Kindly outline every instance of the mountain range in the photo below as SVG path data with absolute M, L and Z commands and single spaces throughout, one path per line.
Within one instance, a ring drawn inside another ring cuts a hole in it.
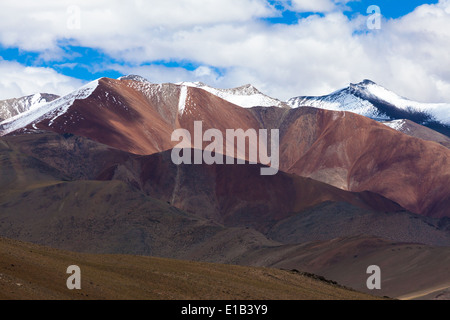
M 337 111 L 347 111 L 359 114 L 384 123 L 397 130 L 401 130 L 403 124 L 407 123 L 410 130 L 413 125 L 416 131 L 424 131 L 424 129 L 411 123 L 425 126 L 433 130 L 428 130 L 417 137 L 429 140 L 439 139 L 438 141 L 450 140 L 450 119 L 449 112 L 450 104 L 444 103 L 421 103 L 402 97 L 370 80 L 365 80 L 356 84 L 351 84 L 347 87 L 324 96 L 301 96 L 289 99 L 284 102 L 266 95 L 250 84 L 230 89 L 220 89 L 212 87 L 200 82 L 182 82 L 175 84 L 183 87 L 200 88 L 229 102 L 244 108 L 250 108 L 258 106 L 270 107 L 275 106 L 283 108 L 313 107 Z M 0 121 L 6 120 L 59 98 L 57 95 L 39 93 L 29 96 L 0 101 Z M 133 75 L 119 77 L 119 80 L 131 80 L 135 82 L 139 82 L 145 87 L 153 84 L 141 76 Z M 402 132 L 406 134 L 410 131 L 403 128 Z M 439 136 L 435 131 L 441 132 Z
M 445 104 L 419 104 L 388 94 L 385 89 L 368 80 L 324 97 L 300 97 L 283 102 L 265 95 L 251 85 L 230 89 L 216 89 L 201 83 L 154 84 L 139 76 L 131 75 L 117 79 L 100 78 L 63 97 L 50 96 L 47 103 L 29 104 L 16 114 L 6 112 L 0 127 L 0 236 L 68 250 L 95 253 L 134 254 L 213 262 L 289 268 L 322 274 L 345 285 L 367 292 L 360 278 L 345 277 L 344 270 L 361 274 L 361 266 L 374 257 L 384 261 L 391 277 L 402 278 L 382 293 L 387 295 L 400 296 L 450 283 L 447 263 L 439 265 L 434 258 L 445 253 L 450 243 L 450 145 L 447 133 L 449 110 Z M 225 135 L 227 129 L 279 129 L 280 172 L 274 176 L 259 176 L 261 165 L 248 163 L 251 146 L 243 150 L 236 146 L 232 153 L 224 147 L 224 156 L 242 158 L 246 164 L 222 165 L 175 165 L 170 158 L 176 143 L 170 138 L 173 131 L 182 127 L 194 135 L 194 121 L 202 121 L 204 130 L 217 129 Z M 406 273 L 403 279 L 399 274 L 419 263 L 388 249 L 393 245 L 403 248 L 410 247 L 433 258 L 420 260 L 422 273 Z M 331 259 L 340 250 L 353 259 L 366 257 L 352 267 L 349 259 Z M 337 251 L 317 251 L 317 241 L 329 245 Z M 410 283 L 414 276 L 422 279 L 416 288 Z M 427 273 L 433 269 L 438 279 Z

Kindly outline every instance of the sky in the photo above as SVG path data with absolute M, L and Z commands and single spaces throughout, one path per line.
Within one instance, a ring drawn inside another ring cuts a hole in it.
M 0 100 L 42 92 L 64 95 L 86 83 L 101 77 L 117 78 L 127 74 L 138 74 L 155 83 L 190 81 L 201 81 L 217 88 L 229 88 L 251 83 L 264 93 L 282 100 L 301 95 L 324 95 L 367 78 L 407 98 L 425 102 L 450 102 L 450 1 L 382 0 L 195 0 L 5 0 L 0 2 Z

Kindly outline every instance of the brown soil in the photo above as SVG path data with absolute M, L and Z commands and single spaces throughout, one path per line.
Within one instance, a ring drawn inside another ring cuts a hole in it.
M 0 238 L 0 299 L 43 299 L 72 300 L 111 299 L 192 300 L 229 300 L 233 299 L 252 300 L 367 300 L 376 299 L 376 297 L 347 289 L 313 277 L 277 269 L 248 267 L 192 262 L 148 257 L 124 255 L 94 255 L 73 253 Z M 69 265 L 78 265 L 81 270 L 81 290 L 67 290 L 66 281 L 69 276 L 65 271 Z

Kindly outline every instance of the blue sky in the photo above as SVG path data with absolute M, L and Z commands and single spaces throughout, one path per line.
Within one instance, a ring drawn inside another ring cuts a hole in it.
M 150 1 L 152 5 L 145 11 L 147 3 L 140 0 L 129 1 L 126 10 L 118 0 L 108 1 L 103 0 L 91 1 L 89 7 L 84 0 L 58 1 L 44 0 L 38 5 L 30 0 L 18 0 L 16 4 L 1 5 L 0 22 L 0 72 L 5 78 L 0 83 L 0 99 L 20 94 L 31 94 L 33 90 L 53 90 L 60 95 L 78 85 L 104 76 L 115 78 L 128 73 L 138 73 L 155 82 L 199 80 L 218 87 L 236 86 L 251 82 L 264 91 L 282 99 L 301 94 L 321 94 L 367 77 L 418 100 L 437 100 L 450 99 L 450 95 L 443 93 L 449 87 L 450 75 L 436 69 L 425 46 L 434 40 L 437 46 L 447 45 L 447 38 L 440 40 L 439 25 L 426 27 L 427 21 L 440 12 L 450 13 L 448 1 L 380 1 L 294 0 L 290 1 L 240 0 L 213 1 L 207 0 Z M 368 17 L 367 8 L 371 5 L 379 6 L 383 17 L 381 30 L 368 30 L 365 22 Z M 434 80 L 433 85 L 401 85 L 412 74 Z M 49 79 L 49 83 L 38 80 L 22 85 L 19 80 L 32 74 L 38 77 L 40 69 Z M 407 57 L 415 40 L 423 41 L 423 48 L 418 48 L 416 60 Z M 435 27 L 427 38 L 423 31 Z M 415 10 L 425 4 L 431 5 L 428 9 Z M 425 56 L 432 61 L 422 66 Z M 403 77 L 391 79 L 403 71 Z M 358 60 L 364 68 L 354 66 Z M 171 3 L 170 12 L 164 3 Z M 13 73 L 12 79 L 8 81 L 8 73 Z M 16 13 L 17 19 L 8 18 Z M 416 27 L 413 19 L 419 22 Z M 411 70 L 417 65 L 418 70 Z
M 372 5 L 376 5 L 382 8 L 382 15 L 388 19 L 393 19 L 401 17 L 413 11 L 417 7 L 424 4 L 434 4 L 438 3 L 438 0 L 433 1 L 411 0 L 380 0 L 376 1 L 368 0 L 362 0 L 358 1 L 352 1 L 346 4 L 347 8 L 343 13 L 350 18 L 354 17 L 356 14 L 367 15 L 367 8 Z M 283 8 L 283 5 L 279 4 L 278 6 L 283 13 L 282 17 L 264 19 L 267 21 L 274 23 L 282 23 L 289 24 L 296 23 L 299 19 L 318 12 L 297 12 Z M 278 1 L 268 1 L 276 6 Z
M 345 14 L 349 16 L 356 12 L 363 14 L 367 13 L 367 8 L 371 5 L 377 5 L 382 9 L 382 13 L 385 18 L 391 19 L 395 19 L 403 16 L 412 12 L 417 7 L 424 4 L 437 4 L 438 1 L 405 0 L 381 0 L 369 1 L 364 0 L 360 1 L 354 1 L 347 4 L 351 11 Z

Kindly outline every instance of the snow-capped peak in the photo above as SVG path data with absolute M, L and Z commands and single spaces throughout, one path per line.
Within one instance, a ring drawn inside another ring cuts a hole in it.
M 32 95 L 0 101 L 0 119 L 8 119 L 13 117 L 28 110 L 37 108 L 41 105 L 50 102 L 60 97 L 52 94 L 38 93 Z
M 312 107 L 329 110 L 338 111 L 348 111 L 362 115 L 370 118 L 384 120 L 391 120 L 388 116 L 383 114 L 374 106 L 369 102 L 359 97 L 359 96 L 354 93 L 363 89 L 357 84 L 350 84 L 347 88 L 336 91 L 328 95 L 322 96 L 303 96 L 292 98 L 287 101 L 287 104 L 293 108 L 302 107 Z
M 444 103 L 423 103 L 412 101 L 400 96 L 370 80 L 365 80 L 356 84 L 351 84 L 345 88 L 334 92 L 328 95 L 315 97 L 307 96 L 292 98 L 287 101 L 288 105 L 294 108 L 303 106 L 307 106 L 339 111 L 349 111 L 374 119 L 384 121 L 398 119 L 408 119 L 423 124 L 430 122 L 438 122 L 444 125 L 450 126 L 450 104 Z
M 202 82 L 179 82 L 174 84 L 179 85 L 180 85 L 184 86 L 200 88 L 202 87 L 206 87 L 207 85 Z
M 365 79 L 359 83 L 355 84 L 351 83 L 350 86 L 362 88 L 362 89 L 368 86 L 373 85 L 377 85 L 374 81 L 367 79 Z
M 233 89 L 229 89 L 233 92 L 237 94 L 248 95 L 257 95 L 262 94 L 257 88 L 250 84 L 247 84 Z
M 404 128 L 406 124 L 406 120 L 402 119 L 398 119 L 400 120 L 395 120 L 387 122 L 384 122 L 382 123 L 389 127 L 393 129 L 398 131 L 402 131 Z
M 422 113 L 430 115 L 431 119 L 445 124 L 450 126 L 450 104 L 444 103 L 423 103 L 410 100 L 406 98 L 402 97 L 391 91 L 374 83 L 366 86 L 367 93 L 374 97 L 382 100 L 390 104 L 395 106 L 400 109 L 410 112 Z
M 51 126 L 56 119 L 65 113 L 71 107 L 75 100 L 83 100 L 90 96 L 98 86 L 98 80 L 95 80 L 67 95 L 45 104 L 41 104 L 12 118 L 6 120 L 0 123 L 0 136 L 28 126 L 28 125 L 37 123 L 45 119 L 50 119 L 49 126 Z
M 143 77 L 138 75 L 131 74 L 129 75 L 123 76 L 118 78 L 118 80 L 129 80 L 142 82 L 149 83 L 151 82 L 149 81 Z
M 270 97 L 262 93 L 252 85 L 248 84 L 240 87 L 227 89 L 222 89 L 214 88 L 205 84 L 201 82 L 178 82 L 177 85 L 199 88 L 215 95 L 227 101 L 244 108 L 249 108 L 258 106 L 265 107 L 277 106 L 278 107 L 287 107 L 286 104 L 276 99 Z

